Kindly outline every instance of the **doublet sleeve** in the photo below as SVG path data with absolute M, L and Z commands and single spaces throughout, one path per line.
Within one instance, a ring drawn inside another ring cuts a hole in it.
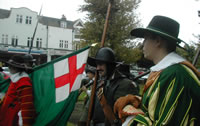
M 31 78 L 22 78 L 22 80 L 21 78 L 17 84 L 17 93 L 20 103 L 20 108 L 23 122 L 23 126 L 28 126 L 33 124 L 34 123 L 34 119 L 36 115 L 35 107 L 34 106 L 34 102 L 32 85 L 30 79 Z
M 119 97 L 126 96 L 128 94 L 138 95 L 139 94 L 139 90 L 136 84 L 132 81 L 126 78 L 123 79 L 118 81 L 117 83 L 120 83 L 118 87 L 115 92 L 114 98 L 115 102 Z

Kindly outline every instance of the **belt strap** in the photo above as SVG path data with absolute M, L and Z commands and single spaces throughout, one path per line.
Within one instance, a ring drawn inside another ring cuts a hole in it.
M 98 91 L 97 95 L 99 99 L 101 105 L 105 116 L 108 120 L 110 123 L 110 124 L 114 124 L 118 123 L 118 120 L 115 116 L 112 110 L 112 109 L 109 104 L 108 104 L 103 92 L 103 87 L 101 87 Z

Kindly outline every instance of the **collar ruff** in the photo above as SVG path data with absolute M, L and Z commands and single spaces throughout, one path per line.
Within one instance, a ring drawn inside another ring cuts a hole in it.
M 151 71 L 157 71 L 167 68 L 167 67 L 172 65 L 175 64 L 185 61 L 186 61 L 186 60 L 174 52 L 172 52 L 170 53 L 162 59 L 159 63 L 155 65 L 150 68 Z
M 19 80 L 24 77 L 29 77 L 27 73 L 23 72 L 21 73 L 17 72 L 19 73 L 12 74 L 10 78 L 13 83 L 15 83 Z

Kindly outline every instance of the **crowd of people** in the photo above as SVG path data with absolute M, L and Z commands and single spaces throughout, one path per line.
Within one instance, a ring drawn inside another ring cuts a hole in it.
M 77 120 L 79 126 L 114 126 L 129 125 L 134 126 L 145 125 L 149 126 L 154 125 L 167 125 L 171 126 L 188 125 L 199 125 L 200 123 L 200 74 L 194 66 L 188 61 L 176 53 L 176 49 L 182 41 L 182 40 L 178 38 L 179 30 L 179 23 L 171 18 L 163 16 L 154 16 L 146 28 L 136 28 L 131 31 L 131 35 L 140 38 L 144 38 L 143 45 L 143 53 L 145 58 L 152 61 L 155 65 L 150 68 L 150 74 L 145 84 L 142 95 L 139 94 L 139 88 L 136 82 L 135 83 L 129 75 L 130 71 L 126 72 L 123 62 L 117 62 L 115 58 L 115 53 L 110 47 L 103 47 L 99 49 L 94 57 L 88 57 L 86 69 L 87 78 L 83 79 L 79 93 L 86 92 L 87 98 L 80 120 Z M 28 55 L 14 55 L 10 60 L 5 62 L 9 68 L 11 74 L 10 77 L 11 82 L 4 98 L 1 98 L 0 113 L 0 126 L 26 125 L 32 125 L 36 116 L 34 105 L 34 100 L 31 80 L 28 75 L 33 69 L 35 60 L 33 59 L 32 55 L 26 54 Z M 1 77 L 0 79 L 5 79 Z

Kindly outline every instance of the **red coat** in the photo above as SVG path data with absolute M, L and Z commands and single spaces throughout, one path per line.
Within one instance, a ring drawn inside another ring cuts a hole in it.
M 33 102 L 33 98 L 32 85 L 31 81 L 29 77 L 22 77 L 16 82 L 11 82 L 0 109 L 0 126 L 18 126 L 20 118 L 22 118 L 23 125 L 29 125 L 33 124 L 35 115 L 35 110 Z M 23 117 L 19 116 L 19 113 L 21 110 L 21 114 L 22 116 Z

